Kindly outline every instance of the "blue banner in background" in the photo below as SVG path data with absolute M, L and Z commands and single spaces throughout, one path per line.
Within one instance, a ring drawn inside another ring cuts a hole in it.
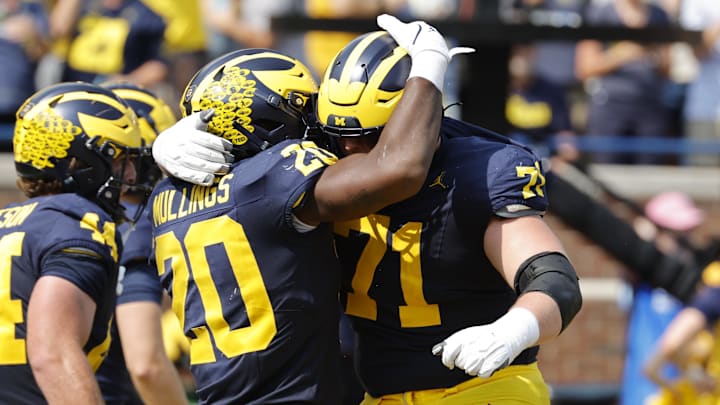
M 631 311 L 629 316 L 626 340 L 626 355 L 620 397 L 620 405 L 643 405 L 653 395 L 657 393 L 658 387 L 645 377 L 642 370 L 645 363 L 654 349 L 657 341 L 671 321 L 682 308 L 682 304 L 662 289 L 658 289 L 642 284 L 634 289 Z M 677 370 L 668 366 L 664 371 L 667 376 L 674 377 L 678 375 Z

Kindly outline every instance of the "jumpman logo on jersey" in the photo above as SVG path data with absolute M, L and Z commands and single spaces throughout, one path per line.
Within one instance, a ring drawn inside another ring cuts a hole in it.
M 443 182 L 443 178 L 445 174 L 445 171 L 442 171 L 434 180 L 428 187 L 431 188 L 437 186 L 444 190 L 447 189 L 447 184 L 446 186 Z

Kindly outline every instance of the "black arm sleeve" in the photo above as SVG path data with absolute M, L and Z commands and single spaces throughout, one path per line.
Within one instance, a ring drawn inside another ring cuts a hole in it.
M 518 295 L 532 291 L 537 291 L 547 294 L 557 303 L 561 314 L 562 322 L 562 330 L 564 330 L 580 309 L 582 305 L 582 298 L 576 273 L 566 256 L 558 252 L 542 252 L 531 257 L 522 264 L 515 276 L 514 287 Z
M 658 250 L 655 244 L 640 238 L 629 223 L 617 216 L 603 204 L 577 188 L 570 182 L 557 175 L 553 174 L 548 176 L 548 184 L 549 212 L 559 217 L 566 224 L 582 233 L 591 240 L 603 248 L 637 275 L 640 279 L 654 287 L 661 287 L 685 303 L 693 295 L 701 273 L 701 266 L 692 258 L 681 258 L 664 254 Z

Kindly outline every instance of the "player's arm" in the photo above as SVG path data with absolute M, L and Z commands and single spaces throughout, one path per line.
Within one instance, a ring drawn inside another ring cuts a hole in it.
M 442 89 L 446 68 L 453 54 L 472 50 L 465 48 L 448 49 L 445 39 L 436 29 L 420 21 L 405 24 L 390 15 L 382 15 L 377 18 L 378 25 L 387 31 L 400 46 L 406 49 L 412 60 L 412 64 L 402 97 L 384 128 L 377 143 L 370 152 L 352 154 L 325 170 L 317 182 L 312 196 L 294 213 L 302 222 L 312 225 L 322 222 L 358 218 L 410 197 L 417 193 L 424 182 L 434 153 L 437 147 L 442 116 Z
M 183 404 L 187 403 L 184 389 L 177 371 L 165 352 L 161 327 L 161 308 L 157 303 L 149 301 L 139 301 L 119 305 L 116 309 L 116 319 L 127 369 L 138 392 L 146 404 Z
M 538 214 L 513 218 L 494 217 L 490 221 L 484 237 L 484 250 L 491 263 L 515 289 L 519 297 L 507 313 L 491 324 L 468 327 L 455 333 L 433 348 L 433 353 L 442 356 L 443 365 L 451 369 L 457 366 L 468 374 L 489 377 L 497 370 L 508 365 L 525 349 L 551 339 L 559 334 L 570 322 L 580 309 L 582 300 L 575 270 L 567 258 L 563 247 L 554 233 Z
M 162 291 L 154 270 L 143 260 L 136 260 L 127 264 L 125 276 L 122 281 L 123 289 L 115 312 L 116 320 L 126 366 L 136 389 L 146 404 L 187 404 L 184 388 L 176 369 L 165 352 L 161 323 L 162 313 L 161 303 Z
M 70 36 L 72 34 L 81 12 L 84 1 L 82 0 L 56 0 L 49 13 L 49 26 L 51 38 L 54 40 Z
M 672 321 L 667 327 L 658 341 L 655 351 L 650 355 L 643 367 L 644 374 L 652 381 L 660 386 L 670 387 L 671 383 L 662 374 L 662 369 L 665 364 L 674 360 L 676 356 L 680 353 L 682 348 L 689 344 L 692 339 L 702 330 L 707 326 L 707 320 L 704 314 L 696 308 L 690 307 L 686 307 L 675 316 Z
M 527 310 L 537 319 L 539 335 L 533 344 L 540 344 L 559 335 L 579 309 L 581 299 L 575 272 L 568 260 L 563 246 L 554 233 L 540 216 L 534 215 L 508 219 L 496 217 L 490 221 L 484 240 L 485 252 L 491 262 L 501 273 L 509 284 L 514 287 L 519 296 L 513 307 Z M 560 308 L 561 304 L 569 307 L 564 319 Z M 566 294 L 569 296 L 553 297 L 558 294 Z
M 667 363 L 674 363 L 680 366 L 687 361 L 687 349 L 699 333 L 710 325 L 714 324 L 720 316 L 720 287 L 714 287 L 705 286 L 694 296 L 688 306 L 678 313 L 667 327 L 659 339 L 654 351 L 649 357 L 644 365 L 643 371 L 648 378 L 659 385 L 670 387 L 671 383 L 662 373 L 663 366 Z
M 99 404 L 104 402 L 90 364 L 83 350 L 84 345 L 90 336 L 96 305 L 93 299 L 74 284 L 63 278 L 52 276 L 41 276 L 34 287 L 28 306 L 27 321 L 27 353 L 34 376 L 47 401 L 54 404 Z
M 442 111 L 440 91 L 427 79 L 413 78 L 408 80 L 402 97 L 374 147 L 369 153 L 358 153 L 345 157 L 326 169 L 317 182 L 313 194 L 295 214 L 302 221 L 311 225 L 338 220 L 357 218 L 376 211 L 388 205 L 410 197 L 418 192 L 424 181 L 438 142 Z

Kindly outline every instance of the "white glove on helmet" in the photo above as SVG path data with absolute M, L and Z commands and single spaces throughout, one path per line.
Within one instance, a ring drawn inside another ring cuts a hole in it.
M 213 115 L 213 109 L 194 113 L 182 119 L 169 128 L 159 134 L 152 147 L 153 156 L 157 164 L 167 173 L 172 176 L 195 184 L 207 186 L 213 184 L 215 174 L 224 174 L 228 172 L 233 158 L 230 152 L 232 148 L 232 143 L 215 135 L 206 132 L 208 123 Z
M 474 52 L 474 48 L 460 47 L 448 49 L 445 39 L 435 28 L 422 21 L 417 21 L 409 23 L 403 23 L 395 17 L 387 14 L 383 14 L 377 17 L 377 24 L 391 35 L 396 42 L 407 51 L 412 60 L 412 67 L 408 78 L 421 77 L 430 81 L 442 92 L 445 73 L 448 65 L 452 57 L 457 54 Z
M 462 369 L 469 375 L 485 378 L 489 377 L 496 371 L 507 366 L 525 349 L 536 343 L 539 337 L 539 326 L 536 317 L 529 311 L 523 308 L 515 307 L 502 317 L 491 324 L 466 328 L 457 332 L 432 348 L 433 355 L 441 355 L 443 364 L 451 370 L 455 367 Z

